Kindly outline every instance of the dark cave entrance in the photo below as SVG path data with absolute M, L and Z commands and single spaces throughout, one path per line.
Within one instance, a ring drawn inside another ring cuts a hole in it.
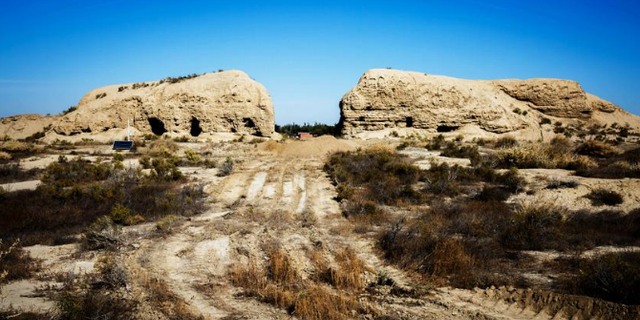
M 191 123 L 190 132 L 191 136 L 197 137 L 198 136 L 202 133 L 203 130 L 202 129 L 200 126 L 200 122 L 197 118 L 193 117 L 190 122 Z
M 444 125 L 439 125 L 437 128 L 437 132 L 451 132 L 456 130 L 460 127 L 456 126 Z
M 151 130 L 154 134 L 159 136 L 163 134 L 167 131 L 163 122 L 159 119 L 154 117 L 149 117 L 148 120 Z
M 407 117 L 406 120 L 406 127 L 409 128 L 413 127 L 413 117 Z
M 256 126 L 253 120 L 249 118 L 243 118 L 243 122 L 245 127 L 248 128 L 256 128 Z

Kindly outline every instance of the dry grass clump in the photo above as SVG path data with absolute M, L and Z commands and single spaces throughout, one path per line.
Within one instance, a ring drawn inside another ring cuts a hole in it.
M 2 283 L 9 281 L 28 278 L 40 269 L 40 266 L 39 262 L 31 258 L 28 253 L 22 250 L 19 239 L 11 242 L 0 240 L 0 288 Z
M 367 314 L 373 311 L 359 303 L 353 294 L 342 291 L 335 292 L 330 287 L 311 280 L 303 280 L 290 257 L 280 247 L 269 248 L 267 264 L 262 268 L 253 258 L 246 264 L 237 264 L 232 266 L 229 273 L 231 281 L 234 285 L 244 288 L 246 295 L 256 297 L 262 301 L 278 306 L 300 319 L 344 319 L 353 318 L 353 312 Z M 351 288 L 354 284 L 354 279 L 347 278 L 341 278 L 343 286 Z M 351 253 L 344 253 L 344 264 L 352 266 L 353 260 Z
M 30 180 L 38 178 L 42 170 L 37 168 L 26 170 L 22 169 L 18 164 L 7 164 L 3 165 L 0 165 L 0 183 L 8 183 L 13 182 Z
M 345 249 L 341 249 L 335 254 L 336 267 L 329 267 L 325 261 L 315 261 L 318 263 L 315 267 L 319 269 L 319 276 L 321 280 L 330 284 L 337 288 L 341 289 L 360 290 L 364 289 L 365 285 L 364 275 L 367 269 L 364 263 L 350 247 Z
M 632 305 L 640 305 L 640 252 L 636 251 L 621 251 L 623 252 L 609 253 L 589 258 L 574 258 L 573 261 L 562 261 L 563 264 L 573 270 L 572 274 L 564 276 L 558 281 L 560 288 L 574 294 L 585 295 L 623 304 Z
M 0 151 L 0 161 L 4 161 L 9 160 L 13 157 L 10 156 L 12 155 L 8 153 L 3 151 Z
M 591 200 L 591 201 L 594 206 L 603 206 L 601 205 L 615 206 L 623 203 L 624 199 L 623 195 L 615 191 L 603 189 L 604 188 L 593 189 L 589 194 L 588 193 L 585 197 Z
M 67 320 L 102 319 L 111 319 L 118 320 L 133 319 L 137 315 L 138 303 L 125 293 L 128 277 L 123 267 L 119 264 L 120 258 L 109 254 L 100 258 L 96 265 L 97 273 L 88 275 L 83 281 L 66 283 L 63 289 L 56 297 L 58 318 Z
M 613 147 L 603 142 L 595 140 L 588 140 L 576 147 L 575 151 L 577 154 L 584 155 L 592 157 L 601 158 L 606 158 L 614 156 L 618 154 L 617 150 Z
M 175 141 L 168 139 L 157 139 L 151 143 L 149 148 L 147 152 L 150 156 L 163 157 L 172 157 L 178 152 L 179 148 Z
M 539 250 L 554 247 L 560 236 L 560 225 L 563 221 L 564 217 L 563 209 L 550 204 L 530 204 L 526 205 L 521 205 L 517 208 L 502 232 L 501 238 L 501 242 L 507 249 L 532 250 Z

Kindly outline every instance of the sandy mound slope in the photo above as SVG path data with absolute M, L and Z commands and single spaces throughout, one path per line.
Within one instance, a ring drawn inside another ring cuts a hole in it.
M 306 158 L 322 157 L 334 152 L 341 151 L 348 151 L 358 149 L 358 144 L 353 141 L 338 139 L 332 136 L 325 135 L 320 137 L 302 141 L 288 141 L 280 143 L 273 141 L 269 141 L 264 143 L 260 146 L 261 150 L 274 152 L 284 156 Z
M 575 81 L 558 79 L 496 80 L 489 81 L 460 79 L 417 72 L 382 69 L 374 69 L 366 72 L 355 87 L 344 95 L 340 103 L 342 134 L 349 137 L 360 137 L 362 133 L 401 129 L 421 130 L 425 133 L 456 133 L 471 125 L 485 133 L 494 135 L 513 134 L 532 140 L 541 138 L 550 127 L 541 126 L 542 120 L 582 126 L 593 124 L 609 124 L 628 125 L 633 129 L 640 129 L 640 118 L 626 112 L 618 106 L 588 93 Z

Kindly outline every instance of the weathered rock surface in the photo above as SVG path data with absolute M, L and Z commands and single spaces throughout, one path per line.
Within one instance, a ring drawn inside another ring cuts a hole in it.
M 182 79 L 164 80 L 140 83 L 108 86 L 96 89 L 85 95 L 79 103 L 76 110 L 60 116 L 50 118 L 51 132 L 58 135 L 69 136 L 85 133 L 94 135 L 104 133 L 108 131 L 119 132 L 126 128 L 129 119 L 134 132 L 161 134 L 167 132 L 171 134 L 198 136 L 209 133 L 230 132 L 245 133 L 268 137 L 274 132 L 274 113 L 271 98 L 264 86 L 252 79 L 243 72 L 236 70 L 206 74 Z M 19 126 L 29 127 L 29 123 L 24 123 L 21 119 L 12 122 L 11 118 L 2 119 L 0 130 L 11 136 L 15 136 Z M 14 124 L 5 126 L 5 122 Z M 34 131 L 22 129 L 26 132 Z
M 35 114 L 27 114 L 23 115 L 12 116 L 0 119 L 0 137 L 8 136 L 15 139 L 24 139 L 37 133 L 46 131 L 51 127 L 52 123 L 55 119 L 55 117 Z
M 576 81 L 553 79 L 504 80 L 485 81 L 461 79 L 388 69 L 374 69 L 366 72 L 355 87 L 343 96 L 340 104 L 343 133 L 347 136 L 354 136 L 364 132 L 402 128 L 424 129 L 430 132 L 446 132 L 455 131 L 466 126 L 473 126 L 487 133 L 500 134 L 526 131 L 529 137 L 540 137 L 542 129 L 539 122 L 542 117 L 550 117 L 555 120 L 617 122 L 622 125 L 626 123 L 635 128 L 640 127 L 640 118 L 627 113 L 617 106 L 585 92 Z M 612 115 L 600 116 L 604 113 Z

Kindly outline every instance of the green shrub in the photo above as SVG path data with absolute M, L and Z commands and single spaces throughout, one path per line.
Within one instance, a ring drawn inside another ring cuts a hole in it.
M 185 150 L 185 155 L 188 161 L 194 164 L 198 164 L 199 163 L 201 159 L 199 155 L 194 151 L 190 149 L 186 149 L 188 150 Z
M 116 152 L 113 156 L 113 160 L 116 161 L 120 162 L 124 161 L 124 155 L 122 153 L 118 152 Z
M 139 159 L 139 163 L 142 167 L 144 169 L 151 169 L 152 167 L 151 158 L 147 156 L 143 156 L 143 157 Z

